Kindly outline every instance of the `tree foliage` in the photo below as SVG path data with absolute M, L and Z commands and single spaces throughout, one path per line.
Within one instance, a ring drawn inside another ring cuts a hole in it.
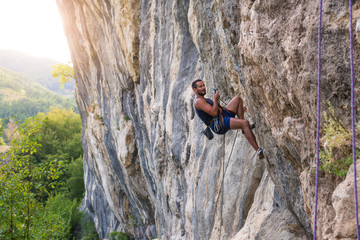
M 4 125 L 5 119 L 0 119 L 0 136 L 2 136 L 4 132 L 4 128 L 5 130 Z M 0 137 L 0 146 L 6 145 L 5 144 L 3 137 Z
M 0 239 L 73 239 L 75 228 L 81 223 L 82 213 L 77 209 L 84 195 L 81 138 L 81 123 L 80 116 L 71 110 L 52 108 L 48 114 L 40 113 L 35 118 L 29 118 L 23 123 L 11 121 L 13 135 L 10 150 L 0 157 Z
M 61 87 L 61 90 L 64 86 L 64 84 L 74 79 L 74 71 L 73 67 L 69 64 L 59 64 L 51 66 L 53 67 L 52 73 L 51 71 L 53 77 L 58 79 L 61 83 L 60 89 Z
M 32 165 L 31 159 L 41 145 L 39 142 L 42 136 L 39 131 L 42 125 L 38 118 L 34 118 L 25 122 L 18 130 L 21 137 L 18 141 L 14 141 L 10 150 L 1 156 L 0 177 L 0 239 L 33 239 L 40 231 L 50 240 L 49 231 L 50 225 L 42 229 L 38 228 L 43 218 L 41 214 L 42 205 L 37 201 L 37 197 L 49 188 L 53 188 L 59 183 L 53 180 L 58 179 L 63 173 L 63 168 L 64 162 L 58 159 L 54 159 L 45 164 L 38 166 Z M 47 181 L 38 182 L 34 180 L 40 178 L 45 171 Z
M 84 188 L 85 190 L 84 181 L 84 175 L 82 158 L 79 158 L 69 164 L 69 177 L 66 182 L 66 185 L 68 189 L 67 197 L 72 200 L 77 199 L 82 199 L 84 196 Z
M 81 137 L 81 122 L 80 115 L 76 113 L 70 109 L 61 109 L 55 107 L 50 110 L 47 114 L 39 113 L 38 116 L 43 121 L 43 125 L 40 131 L 41 131 L 43 137 L 41 141 L 42 147 L 38 152 L 36 156 L 37 156 L 39 160 L 46 158 L 47 155 L 56 154 L 64 154 L 70 159 L 75 159 L 79 158 L 82 154 Z

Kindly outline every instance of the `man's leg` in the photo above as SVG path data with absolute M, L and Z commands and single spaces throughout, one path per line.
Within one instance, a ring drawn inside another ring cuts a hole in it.
M 229 110 L 233 112 L 237 115 L 239 119 L 244 119 L 244 110 L 243 101 L 241 97 L 237 96 L 230 101 L 226 107 Z
M 230 120 L 230 129 L 242 129 L 246 138 L 255 150 L 256 151 L 259 149 L 255 137 L 250 128 L 250 125 L 248 120 L 232 118 Z

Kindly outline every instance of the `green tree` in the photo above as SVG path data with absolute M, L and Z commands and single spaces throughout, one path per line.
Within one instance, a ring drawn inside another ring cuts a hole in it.
M 80 115 L 69 109 L 52 108 L 47 114 L 41 113 L 38 114 L 38 117 L 41 118 L 44 123 L 41 130 L 43 137 L 41 141 L 42 147 L 38 152 L 37 156 L 39 160 L 44 159 L 48 155 L 56 154 L 61 155 L 65 154 L 70 159 L 76 159 L 82 156 L 83 152 L 81 142 L 81 122 Z
M 42 123 L 39 118 L 37 118 L 27 120 L 18 130 L 20 138 L 13 141 L 12 146 L 5 154 L 1 156 L 0 175 L 0 239 L 33 239 L 37 232 L 41 232 L 47 237 L 38 239 L 49 239 L 48 230 L 54 226 L 52 224 L 42 228 L 37 228 L 40 226 L 43 219 L 39 213 L 42 206 L 37 200 L 37 196 L 49 188 L 55 188 L 57 183 L 55 180 L 59 178 L 63 173 L 63 162 L 56 159 L 48 162 L 49 163 L 39 166 L 33 166 L 31 159 L 41 145 L 39 142 L 42 136 L 40 133 Z M 39 178 L 46 171 L 46 178 L 51 181 L 43 182 L 33 181 Z
M 61 221 L 65 221 L 68 234 L 67 238 L 69 239 L 73 239 L 74 235 L 73 233 L 78 224 L 80 223 L 83 216 L 83 213 L 78 210 L 79 205 L 80 203 L 81 202 L 75 199 L 73 200 L 68 199 L 65 195 L 60 193 L 55 196 L 49 198 L 46 204 L 45 211 L 45 215 L 48 216 L 61 216 Z
M 52 108 L 50 112 L 46 114 L 42 113 L 38 113 L 37 117 L 42 124 L 38 131 L 41 136 L 38 143 L 41 145 L 32 156 L 31 161 L 33 165 L 41 167 L 44 165 L 48 165 L 55 160 L 59 161 L 61 160 L 64 164 L 62 167 L 63 174 L 58 178 L 53 180 L 45 178 L 49 170 L 44 171 L 35 181 L 39 183 L 46 183 L 47 186 L 46 191 L 42 191 L 42 194 L 37 195 L 37 200 L 45 204 L 49 196 L 60 192 L 68 194 L 70 199 L 80 199 L 83 195 L 84 191 L 82 162 L 81 158 L 83 152 L 81 142 L 81 123 L 80 116 L 73 111 L 66 109 Z M 56 186 L 52 187 L 49 187 L 49 181 L 57 182 Z M 69 166 L 75 159 L 79 159 L 77 162 Z
M 39 113 L 36 117 L 27 119 L 23 124 L 19 125 L 19 122 L 10 121 L 6 134 L 9 135 L 8 139 L 12 139 L 11 148 L 0 160 L 4 164 L 0 164 L 0 239 L 68 239 L 79 238 L 79 229 L 83 215 L 78 208 L 85 191 L 84 187 L 81 138 L 81 123 L 80 116 L 73 111 L 66 109 L 53 108 L 47 114 Z M 88 220 L 83 234 L 84 238 L 96 239 L 97 234 L 93 227 Z M 1 131 L 4 122 L 0 126 Z
M 82 158 L 78 158 L 69 165 L 69 170 L 70 176 L 67 180 L 66 185 L 68 189 L 69 193 L 68 194 L 68 198 L 72 200 L 75 199 L 81 200 L 84 196 L 85 191 L 84 182 L 84 177 L 83 163 Z

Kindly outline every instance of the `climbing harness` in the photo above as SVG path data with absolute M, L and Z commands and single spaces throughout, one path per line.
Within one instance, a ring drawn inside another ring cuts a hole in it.
M 356 163 L 355 131 L 355 118 L 354 88 L 354 78 L 353 55 L 353 41 L 352 18 L 352 0 L 349 0 L 350 26 L 350 56 L 351 78 L 351 108 L 352 130 L 352 148 L 353 158 L 354 180 L 354 187 L 355 209 L 357 239 L 359 240 L 360 238 L 359 230 L 358 211 L 357 182 Z M 316 146 L 316 165 L 315 188 L 315 197 L 314 218 L 314 222 L 313 239 L 316 240 L 317 220 L 317 214 L 318 192 L 318 184 L 319 162 L 319 150 L 320 146 L 319 142 L 320 128 L 320 93 L 321 59 L 321 33 L 322 11 L 322 0 L 320 0 L 319 9 L 319 16 L 318 39 L 318 85 L 317 92 L 318 90 L 317 107 L 317 123 Z
M 225 125 L 224 122 L 224 118 L 222 114 L 222 110 L 220 110 L 220 114 L 216 117 L 213 118 L 213 125 L 214 125 L 213 129 L 215 133 L 220 134 L 224 134 Z
M 207 126 L 202 132 L 209 140 L 212 140 L 214 135 L 212 134 L 211 129 L 216 133 L 219 134 L 225 134 L 227 131 L 225 127 L 223 111 L 224 111 L 222 107 L 219 104 L 219 112 L 218 116 L 214 117 L 212 117 L 210 122 L 208 122 L 201 117 L 199 112 L 200 111 L 196 110 L 195 105 L 194 105 L 197 99 L 196 97 L 193 104 L 194 110 L 197 114 L 204 122 Z M 205 100 L 209 103 L 212 104 L 212 101 L 208 99 Z M 214 94 L 216 93 L 217 89 L 214 88 Z

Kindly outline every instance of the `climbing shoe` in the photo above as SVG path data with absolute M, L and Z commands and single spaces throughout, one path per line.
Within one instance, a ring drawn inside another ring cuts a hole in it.
M 258 159 L 263 159 L 264 157 L 263 149 L 262 148 L 258 148 L 257 153 L 258 157 L 260 158 Z
M 251 130 L 255 128 L 255 123 L 252 123 L 250 126 L 250 128 Z M 244 134 L 244 131 L 242 129 L 242 134 Z

